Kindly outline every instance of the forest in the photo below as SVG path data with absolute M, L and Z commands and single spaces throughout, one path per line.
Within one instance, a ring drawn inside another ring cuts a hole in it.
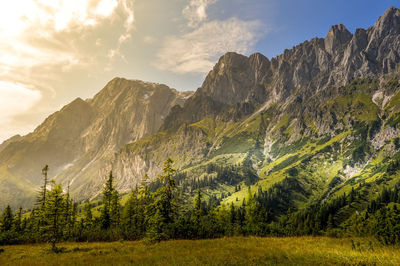
M 206 201 L 200 185 L 195 183 L 197 188 L 193 202 L 189 208 L 183 203 L 181 190 L 176 181 L 180 174 L 173 168 L 173 162 L 169 157 L 164 163 L 163 173 L 158 177 L 157 185 L 150 186 L 147 175 L 142 178 L 141 185 L 132 190 L 126 203 L 122 206 L 120 193 L 116 190 L 113 173 L 110 172 L 103 189 L 99 206 L 100 212 L 98 216 L 93 213 L 93 203 L 87 202 L 78 204 L 72 200 L 68 187 L 66 191 L 59 185 L 47 179 L 48 166 L 43 167 L 43 184 L 37 194 L 35 207 L 27 213 L 21 206 L 15 213 L 8 205 L 2 213 L 0 220 L 0 245 L 49 242 L 53 251 L 58 252 L 57 243 L 63 241 L 71 242 L 133 240 L 144 240 L 151 243 L 172 239 L 206 239 L 227 236 L 297 236 L 316 235 L 341 237 L 345 236 L 364 237 L 374 237 L 384 245 L 394 245 L 400 243 L 400 191 L 398 183 L 392 189 L 384 188 L 375 199 L 369 200 L 364 211 L 357 212 L 344 221 L 338 221 L 339 213 L 355 204 L 360 203 L 362 196 L 359 189 L 352 188 L 351 192 L 331 200 L 299 210 L 295 208 L 293 192 L 302 189 L 295 178 L 288 177 L 266 190 L 251 191 L 249 187 L 246 199 L 239 204 L 222 205 L 219 198 L 211 197 Z M 233 181 L 236 177 L 225 169 L 214 169 L 219 172 L 218 177 Z

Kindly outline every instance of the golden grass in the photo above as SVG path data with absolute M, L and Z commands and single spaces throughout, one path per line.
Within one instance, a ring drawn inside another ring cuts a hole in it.
M 4 252 L 0 253 L 0 265 L 132 265 L 240 265 L 271 265 L 275 264 L 294 265 L 369 265 L 373 264 L 386 265 L 400 265 L 400 249 L 395 247 L 383 247 L 374 242 L 371 247 L 369 239 L 354 239 L 356 250 L 352 249 L 351 240 L 322 237 L 296 237 L 284 238 L 268 237 L 264 238 L 254 237 L 233 237 L 211 240 L 179 240 L 163 242 L 152 245 L 147 245 L 143 242 L 81 243 L 63 243 L 58 246 L 66 248 L 64 253 L 54 254 L 49 251 L 49 245 L 43 244 L 7 246 L 3 246 Z M 360 243 L 359 249 L 356 242 Z

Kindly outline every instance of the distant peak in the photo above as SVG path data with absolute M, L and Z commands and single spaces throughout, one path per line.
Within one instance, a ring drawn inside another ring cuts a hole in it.
M 257 53 L 253 53 L 252 56 L 251 54 L 249 58 L 252 59 L 260 59 L 269 61 L 269 59 L 267 57 L 260 53 L 256 52 Z
M 343 24 L 339 24 L 337 25 L 331 26 L 331 27 L 325 39 L 325 49 L 330 53 L 332 53 L 342 46 L 346 44 L 351 40 L 352 36 L 352 35 Z
M 82 98 L 78 97 L 73 101 L 70 103 L 78 103 L 85 102 Z
M 223 60 L 227 61 L 238 60 L 248 59 L 247 57 L 241 54 L 234 52 L 229 52 L 225 53 L 222 57 L 221 55 L 220 61 Z
M 394 7 L 389 7 L 384 13 L 377 21 L 373 28 L 374 28 L 373 38 L 380 39 L 381 39 L 385 36 L 393 34 L 399 34 L 400 32 L 400 11 L 399 9 Z
M 400 15 L 400 11 L 399 9 L 394 7 L 391 7 L 387 9 L 382 16 L 378 19 L 377 24 L 387 24 L 392 25 L 394 21 L 399 20 Z
M 384 19 L 399 15 L 400 11 L 399 9 L 393 6 L 392 6 L 388 8 L 384 13 L 381 18 Z
M 331 35 L 334 36 L 339 36 L 344 35 L 351 36 L 351 34 L 343 24 L 332 25 L 327 35 L 327 37 Z

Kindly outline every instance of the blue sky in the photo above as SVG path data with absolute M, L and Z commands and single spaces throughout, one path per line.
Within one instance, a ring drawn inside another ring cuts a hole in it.
M 368 28 L 391 6 L 400 7 L 400 1 L 384 0 L 243 0 L 37 0 L 20 0 L 16 1 L 5 1 L 0 6 L 0 142 L 15 134 L 25 134 L 31 131 L 49 115 L 78 97 L 85 99 L 92 97 L 110 80 L 116 76 L 166 84 L 179 90 L 194 90 L 199 87 L 220 56 L 230 50 L 248 55 L 258 51 L 271 58 L 306 40 L 326 35 L 331 25 L 343 24 L 353 33 L 357 27 Z
M 339 0 L 333 1 L 319 0 L 298 0 L 294 1 L 284 0 L 274 2 L 272 16 L 266 20 L 262 18 L 264 14 L 269 14 L 268 7 L 264 6 L 264 9 L 257 14 L 265 23 L 266 25 L 271 24 L 276 29 L 268 34 L 258 42 L 254 49 L 262 53 L 270 58 L 279 54 L 286 48 L 290 48 L 297 44 L 315 37 L 325 37 L 331 25 L 340 24 L 344 24 L 350 32 L 354 33 L 355 29 L 362 28 L 366 29 L 374 24 L 378 18 L 383 14 L 385 10 L 391 6 L 400 7 L 400 1 L 382 0 Z M 266 1 L 254 1 L 262 3 Z

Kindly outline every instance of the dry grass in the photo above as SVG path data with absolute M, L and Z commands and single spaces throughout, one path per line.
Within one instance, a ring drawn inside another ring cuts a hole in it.
M 267 238 L 247 237 L 234 237 L 211 240 L 182 240 L 162 242 L 154 245 L 147 245 L 142 242 L 85 243 L 64 243 L 59 245 L 67 249 L 62 253 L 58 254 L 50 253 L 48 245 L 43 244 L 31 245 L 3 246 L 4 252 L 0 253 L 0 265 L 127 265 L 131 264 L 140 265 L 271 265 L 277 264 L 292 265 L 331 265 L 335 264 L 348 265 L 400 265 L 400 248 L 379 246 L 376 242 L 372 242 L 372 249 L 369 239 L 354 239 L 356 249 L 352 248 L 351 239 L 338 239 L 322 237 Z

